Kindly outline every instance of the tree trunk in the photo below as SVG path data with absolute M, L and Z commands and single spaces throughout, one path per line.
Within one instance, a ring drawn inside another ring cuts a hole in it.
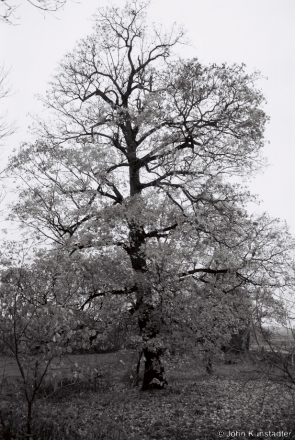
M 142 388 L 142 392 L 151 389 L 161 389 L 165 388 L 168 384 L 165 373 L 164 368 L 161 362 L 162 349 L 155 349 L 152 351 L 146 347 L 143 351 L 145 358 L 145 365 L 143 381 Z
M 26 435 L 28 440 L 32 440 L 32 407 L 33 403 L 30 401 L 28 401 L 27 404 L 27 431 Z
M 134 385 L 135 386 L 137 387 L 139 384 L 140 366 L 141 360 L 143 353 L 143 351 L 140 351 L 139 354 L 139 356 L 136 368 L 136 376 L 135 380 Z
M 162 389 L 168 384 L 166 378 L 163 366 L 161 362 L 161 357 L 164 351 L 160 339 L 156 337 L 161 333 L 161 311 L 157 309 L 156 304 L 154 307 L 151 289 L 148 280 L 145 279 L 146 269 L 146 263 L 144 258 L 140 253 L 140 234 L 134 234 L 132 242 L 133 246 L 129 250 L 132 266 L 137 275 L 138 282 L 137 287 L 137 303 L 132 312 L 137 311 L 138 315 L 138 322 L 140 333 L 144 342 L 143 354 L 145 358 L 145 364 L 142 390 L 155 389 Z M 140 358 L 137 365 L 137 377 L 134 385 L 138 385 L 138 379 Z
M 248 351 L 249 351 L 250 347 L 250 332 L 249 327 L 247 330 L 245 342 L 245 350 Z
M 146 237 L 143 225 L 138 224 L 136 220 L 129 221 L 129 235 L 130 245 L 125 248 L 130 258 L 131 264 L 137 279 L 137 301 L 136 309 L 138 312 L 138 322 L 141 335 L 144 343 L 143 354 L 145 358 L 145 365 L 142 390 L 155 389 L 162 389 L 168 384 L 166 378 L 163 365 L 161 363 L 161 357 L 163 354 L 163 347 L 159 345 L 161 340 L 156 336 L 160 333 L 161 327 L 160 317 L 161 313 L 153 303 L 152 290 L 147 275 L 147 264 L 144 250 Z M 130 141 L 129 163 L 130 185 L 130 193 L 131 197 L 141 192 L 139 171 L 136 165 L 136 144 Z M 139 383 L 137 378 L 136 383 Z M 137 368 L 139 371 L 139 364 Z
M 143 303 L 140 310 L 138 322 L 145 345 L 143 349 L 143 354 L 145 358 L 144 374 L 142 388 L 143 391 L 150 389 L 163 389 L 168 384 L 163 366 L 161 362 L 161 358 L 164 352 L 161 339 L 157 337 L 161 330 L 161 314 L 159 310 L 151 304 Z

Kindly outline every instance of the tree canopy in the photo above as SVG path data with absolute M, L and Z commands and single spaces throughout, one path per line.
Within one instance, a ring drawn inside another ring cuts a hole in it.
M 14 216 L 52 244 L 54 249 L 64 252 L 68 259 L 80 257 L 92 283 L 80 291 L 80 308 L 90 310 L 99 302 L 107 301 L 109 311 L 117 303 L 109 298 L 121 298 L 117 313 L 128 310 L 129 319 L 137 325 L 139 345 L 145 356 L 145 372 L 143 388 L 163 387 L 166 382 L 161 356 L 172 333 L 180 335 L 182 326 L 209 350 L 224 343 L 241 317 L 237 311 L 237 304 L 253 302 L 267 308 L 279 303 L 274 300 L 274 292 L 291 290 L 294 284 L 293 250 L 294 242 L 285 226 L 265 215 L 254 217 L 247 214 L 246 207 L 252 196 L 231 178 L 252 176 L 263 164 L 264 129 L 267 117 L 263 109 L 264 98 L 255 85 L 260 73 L 248 74 L 245 65 L 203 65 L 196 59 L 185 60 L 174 54 L 177 46 L 183 43 L 184 31 L 175 27 L 168 31 L 146 25 L 146 4 L 135 0 L 126 3 L 123 9 L 112 6 L 98 10 L 92 35 L 82 41 L 61 61 L 44 102 L 52 115 L 35 126 L 36 142 L 24 144 L 10 162 L 10 171 L 23 180 L 19 201 L 13 208 Z

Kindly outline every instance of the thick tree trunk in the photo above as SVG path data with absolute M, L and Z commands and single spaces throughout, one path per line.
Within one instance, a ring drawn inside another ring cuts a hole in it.
M 159 346 L 160 340 L 157 336 L 160 332 L 161 324 L 159 317 L 160 313 L 156 310 L 153 301 L 152 291 L 147 274 L 147 265 L 144 251 L 146 237 L 143 225 L 139 224 L 136 218 L 129 222 L 129 235 L 130 245 L 125 248 L 130 258 L 132 267 L 136 275 L 137 291 L 137 297 L 135 309 L 138 313 L 138 322 L 141 335 L 144 343 L 143 354 L 145 358 L 145 364 L 142 390 L 155 389 L 159 389 L 164 388 L 167 384 L 164 368 L 161 362 L 161 357 L 163 353 L 163 347 Z M 129 164 L 130 194 L 131 197 L 141 193 L 141 187 L 139 171 L 137 164 L 136 150 L 137 146 L 136 141 L 131 139 L 132 130 L 126 126 L 125 138 L 129 148 L 129 154 L 128 158 Z M 139 373 L 139 363 L 137 369 Z M 137 378 L 136 384 L 139 382 Z
M 163 366 L 161 362 L 161 358 L 164 352 L 160 338 L 156 337 L 159 335 L 161 328 L 161 315 L 159 310 L 150 304 L 143 303 L 139 312 L 139 317 L 138 321 L 145 346 L 143 350 L 143 354 L 145 359 L 144 372 L 142 388 L 143 391 L 150 389 L 163 389 L 168 384 Z M 146 296 L 144 300 L 148 300 Z
M 143 376 L 142 392 L 151 389 L 161 389 L 165 388 L 168 384 L 165 373 L 164 368 L 161 362 L 162 349 L 157 349 L 159 350 L 152 351 L 146 348 L 143 352 L 145 359 L 144 378 Z

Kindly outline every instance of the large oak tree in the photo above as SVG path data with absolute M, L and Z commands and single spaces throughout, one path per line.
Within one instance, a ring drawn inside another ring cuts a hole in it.
M 36 125 L 36 142 L 22 146 L 19 152 L 11 161 L 10 169 L 24 180 L 19 203 L 14 206 L 14 213 L 20 221 L 48 239 L 56 247 L 73 256 L 80 254 L 91 262 L 88 270 L 95 282 L 81 293 L 80 307 L 86 308 L 106 299 L 110 308 L 112 296 L 123 297 L 131 320 L 138 322 L 138 336 L 145 359 L 145 371 L 142 389 L 162 387 L 167 383 L 161 359 L 165 346 L 165 339 L 173 324 L 177 334 L 184 327 L 209 350 L 211 346 L 222 345 L 238 321 L 234 304 L 255 300 L 270 304 L 274 293 L 291 287 L 293 282 L 293 266 L 288 256 L 293 248 L 293 242 L 287 231 L 276 221 L 264 216 L 254 219 L 246 214 L 245 206 L 251 198 L 247 190 L 232 182 L 239 177 L 251 176 L 263 163 L 260 153 L 264 143 L 263 134 L 267 118 L 262 108 L 264 98 L 255 85 L 259 73 L 248 74 L 244 65 L 203 65 L 196 59 L 184 60 L 173 53 L 183 41 L 183 31 L 174 27 L 168 31 L 158 28 L 148 28 L 146 21 L 146 5 L 135 0 L 127 3 L 123 9 L 109 7 L 98 11 L 92 35 L 82 41 L 61 62 L 44 101 L 51 111 L 49 120 Z

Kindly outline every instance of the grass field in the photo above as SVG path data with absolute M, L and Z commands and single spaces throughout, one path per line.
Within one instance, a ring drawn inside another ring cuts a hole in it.
M 215 363 L 213 373 L 209 376 L 205 371 L 205 365 L 201 360 L 188 356 L 171 356 L 164 359 L 169 383 L 168 388 L 162 391 L 141 392 L 138 388 L 133 388 L 135 366 L 137 358 L 136 353 L 121 351 L 117 353 L 88 355 L 71 355 L 60 364 L 57 359 L 52 369 L 60 372 L 60 380 L 56 388 L 48 381 L 36 403 L 34 420 L 35 440 L 130 440 L 212 440 L 220 438 L 267 438 L 260 433 L 272 432 L 277 435 L 283 431 L 286 438 L 295 439 L 295 417 L 293 392 L 277 384 L 271 383 L 246 357 L 235 357 L 235 364 L 227 365 L 220 361 Z M 1 393 L 1 408 L 2 420 L 14 436 L 6 439 L 25 438 L 17 434 L 24 419 L 25 405 L 15 382 L 19 376 L 15 362 L 11 359 L 2 357 L 0 361 L 0 372 L 2 380 Z M 80 377 L 74 382 L 69 380 L 73 363 L 79 365 Z M 94 367 L 98 373 L 95 379 L 88 372 Z

